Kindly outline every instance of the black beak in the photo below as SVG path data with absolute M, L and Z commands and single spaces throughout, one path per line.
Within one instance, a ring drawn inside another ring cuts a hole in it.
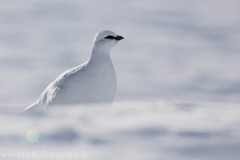
M 121 36 L 118 35 L 114 38 L 119 41 L 120 40 L 125 39 Z

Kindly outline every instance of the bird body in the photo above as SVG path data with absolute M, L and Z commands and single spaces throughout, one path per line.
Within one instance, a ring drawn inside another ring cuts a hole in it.
M 97 33 L 94 39 L 94 43 L 92 51 L 91 56 L 88 61 L 83 64 L 76 67 L 70 69 L 66 71 L 56 78 L 43 92 L 40 97 L 36 102 L 25 109 L 26 110 L 40 106 L 48 107 L 55 105 L 73 105 L 80 104 L 103 103 L 112 103 L 114 99 L 116 92 L 117 87 L 117 83 L 115 71 L 110 57 L 110 51 L 116 44 L 120 40 L 124 37 L 118 36 L 114 33 L 110 31 L 105 30 Z

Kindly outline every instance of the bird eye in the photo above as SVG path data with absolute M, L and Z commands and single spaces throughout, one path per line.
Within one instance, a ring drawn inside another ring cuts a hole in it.
M 104 38 L 107 39 L 111 39 L 111 40 L 115 38 L 115 37 L 110 35 Z

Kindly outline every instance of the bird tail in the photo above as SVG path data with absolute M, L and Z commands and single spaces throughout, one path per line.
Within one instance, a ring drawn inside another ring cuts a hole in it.
M 35 108 L 39 106 L 39 100 L 37 100 L 37 101 L 29 106 L 23 110 L 23 112 L 29 110 L 33 110 L 31 109 Z

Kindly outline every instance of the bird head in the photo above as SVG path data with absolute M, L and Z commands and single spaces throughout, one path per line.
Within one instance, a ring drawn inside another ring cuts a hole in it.
M 125 39 L 121 36 L 117 35 L 113 32 L 108 30 L 103 30 L 105 31 L 101 31 L 96 34 L 94 38 L 94 47 L 96 47 L 99 51 L 107 53 L 111 52 L 110 51 L 118 42 L 119 41 L 123 39 Z

